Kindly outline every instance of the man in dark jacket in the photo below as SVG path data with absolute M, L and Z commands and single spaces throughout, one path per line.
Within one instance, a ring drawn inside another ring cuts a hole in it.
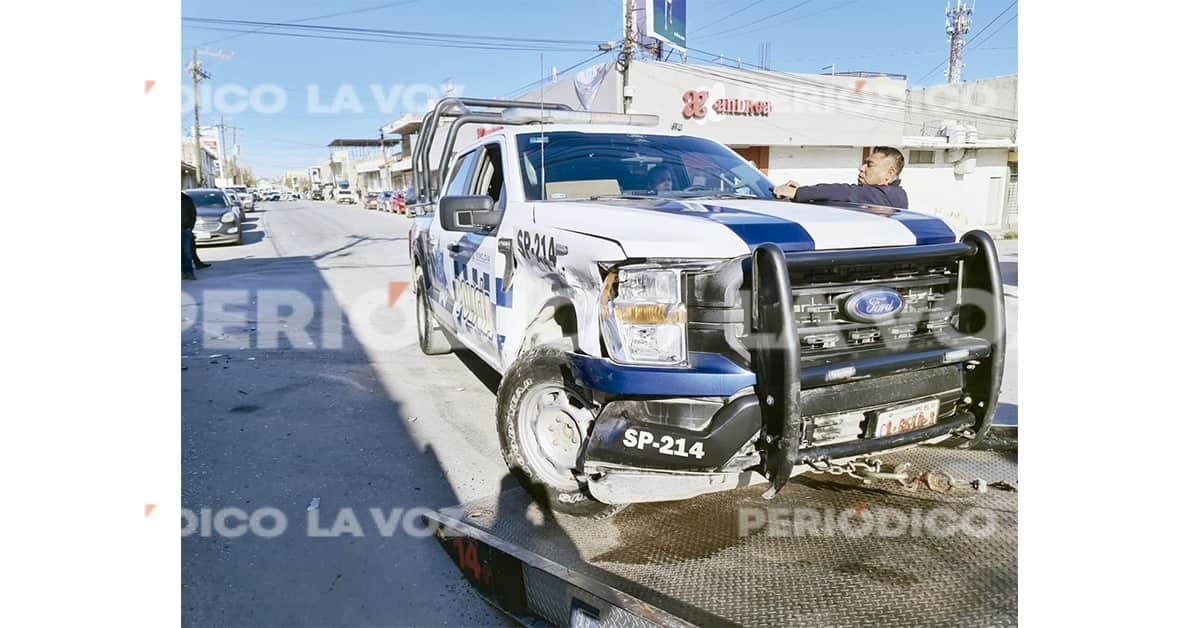
M 192 231 L 196 221 L 196 207 L 191 198 L 185 193 L 181 193 L 182 223 L 181 227 L 182 265 L 182 280 L 195 280 L 193 264 L 194 247 Z
M 790 199 L 796 202 L 816 202 L 825 201 L 870 204 L 905 209 L 909 208 L 907 194 L 901 186 L 899 176 L 904 166 L 904 157 L 900 151 L 891 147 L 875 147 L 860 166 L 857 184 L 822 184 L 801 186 L 793 180 L 778 186 L 774 190 L 776 197 Z

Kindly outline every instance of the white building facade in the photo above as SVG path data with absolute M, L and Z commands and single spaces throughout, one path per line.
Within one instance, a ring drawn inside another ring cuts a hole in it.
M 802 185 L 833 182 L 854 183 L 864 155 L 873 146 L 891 146 L 903 151 L 907 163 L 900 177 L 913 209 L 939 215 L 962 229 L 981 228 L 998 234 L 1016 227 L 1016 76 L 909 92 L 904 77 L 870 75 L 858 76 L 808 75 L 673 63 L 634 61 L 629 75 L 630 112 L 658 114 L 660 125 L 720 141 L 754 163 L 776 184 L 792 179 Z M 611 64 L 603 64 L 521 96 L 520 100 L 564 103 L 580 110 L 622 111 L 622 77 Z

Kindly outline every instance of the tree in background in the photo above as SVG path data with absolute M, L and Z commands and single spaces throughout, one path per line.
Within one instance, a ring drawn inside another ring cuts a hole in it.
M 235 179 L 235 184 L 240 185 L 253 186 L 253 182 L 257 180 L 250 167 L 242 167 L 234 165 L 232 169 Z

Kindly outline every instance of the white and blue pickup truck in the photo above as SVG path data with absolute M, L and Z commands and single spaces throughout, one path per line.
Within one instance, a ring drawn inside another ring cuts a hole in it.
M 415 219 L 410 235 L 420 346 L 427 355 L 458 349 L 472 352 L 503 375 L 496 406 L 501 455 L 526 488 L 557 511 L 588 517 L 606 517 L 630 503 L 684 499 L 765 480 L 770 498 L 798 473 L 846 469 L 869 456 L 921 444 L 971 445 L 988 433 L 999 397 L 1005 337 L 1003 295 L 995 247 L 986 233 L 973 231 L 959 237 L 939 218 L 887 207 L 810 205 L 777 200 L 766 177 L 730 149 L 714 141 L 656 128 L 656 116 L 580 112 L 531 103 L 450 98 L 428 113 L 418 137 L 414 161 L 419 199 L 430 212 Z M 485 125 L 487 134 L 457 149 L 454 140 L 466 124 Z M 440 164 L 430 163 L 429 152 L 439 135 L 446 135 Z

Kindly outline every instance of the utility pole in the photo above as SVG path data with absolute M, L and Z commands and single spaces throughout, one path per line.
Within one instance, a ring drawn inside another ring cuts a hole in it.
M 228 181 L 230 170 L 227 152 L 227 143 L 225 139 L 225 126 L 222 114 L 219 119 L 218 130 L 218 135 L 221 154 L 221 162 L 222 166 L 221 170 L 222 178 Z
M 380 171 L 380 190 L 387 190 L 391 189 L 391 184 L 390 169 L 388 166 L 388 157 L 383 129 L 381 127 L 380 132 L 380 145 L 382 162 L 381 163 L 382 167 Z M 386 174 L 387 180 L 383 181 Z
M 198 61 L 197 50 L 192 48 L 192 60 L 188 68 L 192 78 L 193 84 L 194 119 L 193 134 L 195 153 L 195 164 L 197 175 L 197 185 L 203 188 L 203 162 L 202 158 L 203 150 L 201 145 L 199 117 L 199 84 L 201 80 L 209 79 L 210 75 L 202 69 Z
M 234 126 L 228 127 L 232 130 L 233 140 L 232 142 L 233 146 L 235 165 L 238 160 L 238 153 L 239 151 L 236 138 L 238 127 Z M 238 182 L 238 171 L 234 165 L 234 185 L 244 185 L 246 181 Z
M 619 67 L 622 77 L 623 112 L 628 113 L 632 103 L 632 97 L 629 91 L 629 73 L 633 52 L 633 46 L 634 4 L 633 0 L 624 0 L 624 34 L 620 56 Z
M 236 55 L 219 51 L 214 52 L 209 50 L 199 51 L 193 47 L 192 52 L 192 60 L 188 67 L 193 83 L 193 98 L 194 108 L 193 137 L 195 145 L 195 154 L 198 184 L 203 185 L 203 162 L 202 158 L 203 152 L 200 136 L 199 107 L 199 81 L 211 79 L 211 75 L 203 69 L 198 60 L 199 55 L 211 56 L 223 60 L 231 59 Z
M 948 2 L 946 12 L 946 32 L 950 41 L 949 60 L 946 75 L 949 83 L 953 84 L 962 82 L 963 54 L 965 42 L 965 36 L 971 27 L 971 17 L 975 8 L 973 3 L 969 8 L 962 0 L 956 0 L 956 4 L 952 9 Z
M 233 135 L 233 141 L 236 145 L 236 132 L 240 127 L 225 124 L 222 114 L 217 125 L 219 136 L 219 142 L 221 153 L 222 173 L 222 177 L 228 181 L 231 177 L 230 173 L 236 172 L 228 160 L 228 145 L 225 139 L 225 133 L 227 129 L 231 130 Z M 232 185 L 237 185 L 236 175 L 233 175 Z

